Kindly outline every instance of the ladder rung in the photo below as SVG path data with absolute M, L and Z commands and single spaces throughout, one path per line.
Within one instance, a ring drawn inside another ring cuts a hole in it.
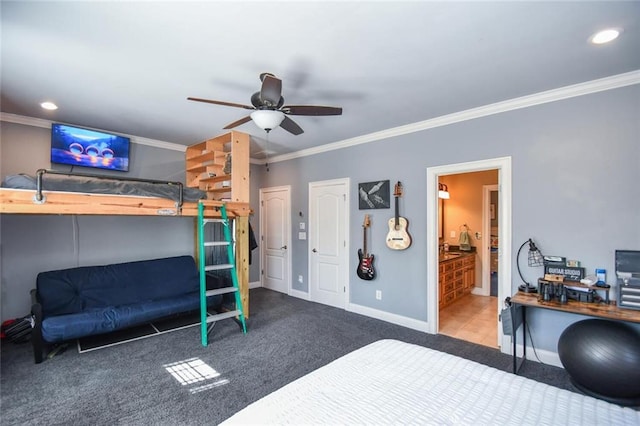
M 234 267 L 234 265 L 232 264 L 221 264 L 217 265 L 213 265 L 205 266 L 205 271 L 212 271 L 219 270 L 230 269 Z
M 219 219 L 220 218 L 216 219 L 203 219 L 203 225 L 209 223 L 226 223 L 227 221 L 223 219 Z
M 207 323 L 211 323 L 216 322 L 220 320 L 231 318 L 239 315 L 243 313 L 239 310 L 232 310 L 234 311 L 230 311 L 218 314 L 209 315 L 206 320 Z
M 206 296 L 212 296 L 230 293 L 237 291 L 237 287 L 224 287 L 226 288 L 221 288 L 217 289 L 209 290 L 206 291 Z
M 207 247 L 214 246 L 228 246 L 230 243 L 226 241 L 211 241 L 209 242 L 204 242 L 204 246 L 209 246 Z

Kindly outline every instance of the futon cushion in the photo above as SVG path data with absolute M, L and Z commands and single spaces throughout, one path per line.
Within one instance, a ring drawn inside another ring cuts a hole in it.
M 168 258 L 131 262 L 101 266 L 80 267 L 54 271 L 43 272 L 38 274 L 36 286 L 39 300 L 42 306 L 44 319 L 55 316 L 79 313 L 84 311 L 101 312 L 106 308 L 123 306 L 182 296 L 199 290 L 199 273 L 192 256 L 179 256 Z
M 53 343 L 98 334 L 110 332 L 119 329 L 147 322 L 170 315 L 198 309 L 200 305 L 199 291 L 190 294 L 172 298 L 120 306 L 111 306 L 104 308 L 94 308 L 79 313 L 47 317 L 42 323 L 42 335 L 45 341 Z

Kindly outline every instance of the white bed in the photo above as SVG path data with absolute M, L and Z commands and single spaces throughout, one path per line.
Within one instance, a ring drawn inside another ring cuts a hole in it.
M 542 425 L 640 425 L 640 412 L 576 393 L 557 388 L 455 356 L 423 347 L 393 340 L 380 340 L 346 355 L 320 368 L 255 402 L 226 420 L 223 424 L 431 424 L 515 425 L 519 424 Z

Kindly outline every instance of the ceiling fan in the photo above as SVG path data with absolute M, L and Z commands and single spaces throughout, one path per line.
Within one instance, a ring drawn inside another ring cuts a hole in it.
M 303 133 L 302 128 L 287 115 L 312 116 L 342 115 L 342 108 L 336 107 L 305 105 L 284 105 L 284 99 L 282 95 L 282 81 L 270 73 L 263 73 L 259 75 L 262 82 L 261 90 L 251 96 L 251 105 L 247 105 L 222 101 L 188 97 L 188 100 L 253 110 L 251 114 L 227 125 L 223 129 L 231 129 L 251 120 L 268 133 L 279 125 L 285 130 L 295 135 Z

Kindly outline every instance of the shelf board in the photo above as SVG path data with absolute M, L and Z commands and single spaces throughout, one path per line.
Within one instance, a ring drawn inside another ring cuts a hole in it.
M 206 192 L 211 193 L 230 193 L 232 189 L 231 187 L 226 187 L 222 188 L 219 188 L 207 189 Z
M 188 162 L 200 162 L 213 161 L 217 158 L 226 156 L 227 152 L 223 151 L 209 151 L 211 152 L 202 153 L 198 155 L 191 157 L 186 158 L 187 163 Z
M 199 164 L 189 167 L 186 168 L 186 172 L 195 173 L 199 173 L 204 172 L 208 170 L 208 168 L 221 169 L 224 167 L 223 164 L 219 164 L 210 162 L 209 163 Z
M 224 175 L 217 176 L 213 177 L 205 178 L 200 179 L 200 182 L 210 183 L 214 183 L 226 181 L 231 181 L 231 175 L 226 174 Z

